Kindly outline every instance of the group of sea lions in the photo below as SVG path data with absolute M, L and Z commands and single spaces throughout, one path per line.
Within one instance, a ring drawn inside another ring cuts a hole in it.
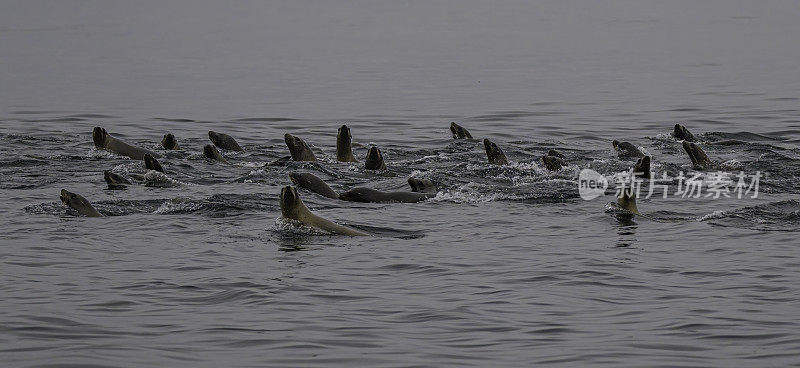
M 682 141 L 682 147 L 689 157 L 691 161 L 693 169 L 700 171 L 708 170 L 714 168 L 714 164 L 709 158 L 703 149 L 695 143 L 697 140 L 693 134 L 683 125 L 676 123 L 672 133 L 672 137 Z M 638 158 L 632 170 L 633 176 L 646 179 L 651 179 L 651 157 L 645 154 L 634 145 L 628 142 L 621 142 L 614 140 L 612 145 L 620 158 Z M 635 194 L 623 191 L 617 202 L 618 206 L 632 214 L 636 215 L 640 214 L 636 206 L 636 199 Z
M 320 178 L 310 173 L 292 172 L 287 176 L 293 185 L 332 199 L 359 202 L 392 202 L 413 203 L 436 197 L 437 189 L 433 182 L 427 179 L 408 178 L 411 191 L 386 192 L 364 187 L 357 187 L 338 194 Z M 294 187 L 286 185 L 281 191 L 280 204 L 283 217 L 335 234 L 350 235 L 368 235 L 360 231 L 336 224 L 313 214 L 303 203 Z M 161 155 L 143 148 L 134 146 L 112 136 L 103 128 L 95 127 L 92 135 L 95 147 L 137 160 L 142 160 L 148 170 L 162 173 L 166 173 L 157 159 Z M 695 144 L 696 139 L 683 125 L 675 124 L 673 137 L 680 140 L 695 169 L 704 170 L 711 168 L 712 163 L 703 150 Z M 613 140 L 612 146 L 620 158 L 637 158 L 633 171 L 636 177 L 649 178 L 651 159 L 632 143 Z M 226 134 L 209 131 L 208 136 L 212 144 L 203 146 L 203 155 L 209 159 L 227 163 L 218 148 L 230 151 L 244 151 L 234 138 Z M 104 216 L 81 195 L 62 189 L 60 197 L 63 203 L 83 216 L 96 217 Z M 287 133 L 284 137 L 292 161 L 318 161 L 307 143 L 300 138 Z M 352 137 L 349 127 L 342 125 L 338 130 L 336 144 L 336 159 L 341 162 L 357 162 L 352 150 Z M 483 140 L 488 162 L 495 165 L 508 165 L 508 160 L 498 145 L 487 138 Z M 370 170 L 386 170 L 386 165 L 378 146 L 370 146 L 363 166 Z M 550 150 L 540 158 L 545 168 L 555 171 L 567 166 L 564 155 L 555 150 Z M 104 179 L 112 190 L 132 184 L 129 179 L 109 171 L 104 171 Z M 617 201 L 618 206 L 633 214 L 638 214 L 635 195 L 625 193 Z M 454 139 L 474 139 L 469 131 L 452 121 L 450 130 Z M 167 133 L 160 142 L 165 150 L 179 150 L 180 146 L 173 134 Z M 139 176 L 134 179 L 143 180 Z

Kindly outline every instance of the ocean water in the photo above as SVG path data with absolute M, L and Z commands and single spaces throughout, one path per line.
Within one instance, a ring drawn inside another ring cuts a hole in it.
M 800 8 L 793 1 L 605 1 L 601 2 L 521 1 L 152 1 L 65 1 L 6 1 L 0 7 L 0 232 L 0 356 L 5 367 L 261 366 L 558 366 L 653 367 L 657 366 L 784 367 L 800 364 L 800 198 L 800 72 Z M 673 181 L 667 197 L 638 198 L 639 215 L 628 221 L 607 211 L 607 203 L 615 201 L 613 186 L 593 201 L 579 198 L 578 173 L 588 168 L 609 177 L 630 169 L 636 160 L 618 158 L 610 141 L 629 141 L 652 156 L 655 173 L 695 173 L 679 141 L 669 135 L 677 121 L 694 133 L 718 170 L 762 174 L 758 198 L 681 198 Z M 407 177 L 429 178 L 438 185 L 437 197 L 420 203 L 354 203 L 325 198 L 301 189 L 300 196 L 313 213 L 372 234 L 368 237 L 334 236 L 305 231 L 280 222 L 279 193 L 291 171 L 313 172 L 340 192 L 360 185 L 387 191 L 408 190 Z M 167 176 L 109 191 L 102 171 L 144 176 L 143 163 L 94 148 L 90 132 L 99 125 L 121 140 L 160 152 Z M 223 152 L 230 165 L 206 161 L 201 154 L 209 129 L 233 135 L 246 152 Z M 311 145 L 320 162 L 285 162 L 284 133 L 298 135 Z M 106 218 L 82 218 L 59 202 L 61 188 L 84 195 Z M 335 161 L 336 130 L 342 123 L 351 127 L 357 164 Z M 384 172 L 363 169 L 363 160 L 370 145 L 380 146 L 388 167 Z M 511 163 L 501 166 L 487 164 L 481 138 L 498 143 Z M 551 148 L 563 152 L 568 166 L 553 173 L 538 159 Z M 448 129 L 452 120 L 469 129 L 476 140 L 453 140 Z M 169 152 L 158 148 L 162 135 L 172 131 L 183 149 Z

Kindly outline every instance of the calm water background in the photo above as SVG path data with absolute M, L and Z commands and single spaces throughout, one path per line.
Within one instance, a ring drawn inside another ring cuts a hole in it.
M 0 208 L 0 354 L 6 366 L 391 366 L 787 366 L 800 363 L 800 259 L 797 248 L 800 139 L 800 8 L 796 2 L 703 1 L 491 2 L 461 1 L 121 2 L 71 1 L 7 1 L 0 4 Z M 771 173 L 758 200 L 641 199 L 639 209 L 661 219 L 622 223 L 603 211 L 611 195 L 590 202 L 575 198 L 578 169 L 588 166 L 607 174 L 627 169 L 633 163 L 616 159 L 609 140 L 628 139 L 652 153 L 656 170 L 688 170 L 688 159 L 668 133 L 679 120 L 696 133 L 727 132 L 754 142 L 734 147 L 704 146 L 712 158 Z M 280 213 L 277 197 L 289 170 L 317 172 L 339 190 L 358 185 L 398 191 L 410 175 L 434 178 L 443 190 L 436 199 L 419 204 L 358 204 L 338 202 L 301 191 L 305 204 L 320 215 L 378 234 L 365 239 L 292 233 L 274 224 Z M 106 191 L 101 171 L 143 172 L 142 164 L 93 149 L 90 132 L 101 125 L 115 136 L 154 149 L 165 132 L 172 131 L 186 150 L 162 158 L 179 187 L 154 188 L 135 185 L 124 191 Z M 334 162 L 336 127 L 349 124 L 360 160 L 370 143 L 381 146 L 390 169 L 381 174 Z M 233 134 L 248 152 L 228 155 L 231 166 L 209 164 L 199 155 L 208 129 Z M 505 168 L 489 167 L 480 143 L 449 140 L 448 122 L 458 121 L 477 137 L 489 137 L 503 147 L 513 164 Z M 282 138 L 289 131 L 311 143 L 323 163 L 261 167 L 287 154 Z M 61 187 L 82 194 L 109 217 L 98 219 L 75 217 L 57 202 Z M 553 146 L 567 152 L 571 167 L 553 175 L 534 161 Z

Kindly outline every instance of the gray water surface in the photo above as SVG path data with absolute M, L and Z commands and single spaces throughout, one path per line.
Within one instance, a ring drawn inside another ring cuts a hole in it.
M 117 2 L 71 1 L 11 1 L 0 4 L 0 215 L 0 354 L 4 366 L 36 367 L 225 366 L 703 366 L 782 367 L 800 364 L 800 258 L 798 254 L 800 150 L 800 7 L 793 1 L 604 1 L 600 2 L 454 1 Z M 652 154 L 655 172 L 692 171 L 688 158 L 670 132 L 676 121 L 688 126 L 714 161 L 736 171 L 764 172 L 759 198 L 640 198 L 639 210 L 647 216 L 624 222 L 604 211 L 614 192 L 588 202 L 578 197 L 577 174 L 586 167 L 608 176 L 631 168 L 633 161 L 616 157 L 611 139 L 628 140 Z M 323 178 L 338 192 L 360 185 L 383 190 L 406 190 L 408 176 L 433 179 L 440 188 L 435 199 L 415 204 L 342 202 L 300 190 L 301 199 L 318 215 L 374 234 L 361 238 L 313 234 L 281 223 L 278 197 L 290 171 L 308 171 Z M 91 131 L 100 125 L 118 138 L 159 152 L 170 179 L 158 186 L 130 185 L 127 190 L 107 190 L 102 171 L 144 175 L 143 163 L 93 148 Z M 208 162 L 201 155 L 209 130 L 229 133 L 246 149 L 244 153 L 224 152 L 231 165 Z M 452 120 L 501 146 L 511 162 L 504 166 L 488 165 L 481 141 L 452 140 L 448 127 Z M 288 132 L 307 140 L 321 162 L 268 164 L 288 155 L 282 136 Z M 62 188 L 84 195 L 106 218 L 80 218 L 57 199 Z M 344 122 L 352 129 L 357 165 L 335 162 L 336 129 Z M 538 158 L 553 147 L 565 153 L 569 166 L 556 172 L 546 171 Z M 381 147 L 389 170 L 373 172 L 361 166 L 369 145 Z M 184 150 L 169 152 L 158 149 L 165 132 L 173 132 Z M 710 144 L 729 139 L 742 141 L 734 146 Z

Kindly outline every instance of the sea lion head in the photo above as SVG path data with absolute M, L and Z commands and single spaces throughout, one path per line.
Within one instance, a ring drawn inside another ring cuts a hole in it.
M 145 165 L 146 169 L 151 170 L 160 171 L 158 172 L 166 173 L 165 172 L 163 168 L 157 160 L 149 153 L 145 153 L 143 158 Z
M 342 125 L 338 130 L 337 136 L 336 149 L 336 155 L 338 161 L 347 162 L 354 162 L 356 161 L 352 153 L 352 136 L 349 127 L 346 125 Z
M 620 158 L 640 158 L 646 155 L 635 145 L 629 142 L 613 140 L 612 145 L 614 149 L 617 153 Z
M 163 138 L 161 142 L 162 146 L 166 149 L 170 150 L 174 150 L 178 149 L 178 146 L 177 141 L 175 137 L 172 133 L 167 133 Z
M 437 190 L 435 184 L 431 180 L 427 179 L 418 179 L 411 177 L 408 179 L 408 183 L 411 188 L 411 192 L 422 192 L 435 193 Z
M 487 138 L 485 138 L 483 143 L 484 143 L 485 150 L 490 164 L 503 165 L 508 163 L 507 159 L 503 152 L 495 143 L 491 141 Z
M 218 150 L 217 149 L 214 145 L 208 144 L 203 147 L 203 153 L 204 157 L 211 159 L 215 159 L 218 155 L 220 155 Z
M 96 148 L 104 148 L 106 145 L 109 136 L 107 132 L 104 128 L 98 127 L 94 127 L 92 135 L 93 141 Z
M 650 156 L 645 156 L 639 159 L 638 159 L 634 167 L 633 171 L 635 176 L 644 178 L 648 179 L 650 178 L 651 164 L 651 160 Z
M 560 158 L 564 158 L 565 156 L 560 152 L 553 149 L 550 149 L 547 153 L 546 155 Z
M 284 186 L 281 191 L 280 200 L 280 205 L 283 218 L 297 219 L 299 215 L 301 210 L 304 206 L 295 188 L 291 186 Z
M 213 131 L 209 131 L 208 134 L 210 141 L 216 145 L 220 145 L 222 140 L 222 138 L 220 134 Z
M 104 173 L 104 179 L 110 187 L 119 187 L 123 186 L 127 184 L 132 184 L 127 179 L 120 175 L 112 172 L 107 169 Z
M 541 158 L 546 168 L 551 171 L 556 171 L 560 169 L 567 164 L 560 158 L 555 156 L 546 155 Z
M 347 125 L 343 125 L 338 129 L 337 138 L 337 147 L 341 144 L 343 145 L 350 146 L 352 138 L 350 130 L 348 126 Z
M 303 160 L 305 152 L 311 153 L 309 146 L 300 138 L 292 135 L 288 133 L 284 134 L 284 139 L 292 157 L 296 161 Z
M 365 162 L 365 168 L 372 170 L 381 170 L 386 169 L 385 163 L 381 152 L 377 146 L 372 146 L 369 150 L 366 157 Z
M 450 130 L 454 139 L 473 139 L 473 138 L 469 131 L 454 122 L 451 122 L 450 126 Z
M 673 136 L 677 139 L 685 140 L 690 142 L 694 142 L 695 141 L 695 137 L 690 133 L 686 127 L 676 123 L 674 127 Z
M 83 209 L 93 208 L 91 204 L 83 197 L 79 194 L 70 192 L 64 189 L 62 189 L 60 193 L 60 198 L 63 204 L 80 212 Z
M 314 183 L 313 181 L 316 177 L 311 174 L 307 173 L 293 172 L 289 172 L 288 176 L 291 182 L 295 185 L 302 188 L 308 188 L 312 187 Z

